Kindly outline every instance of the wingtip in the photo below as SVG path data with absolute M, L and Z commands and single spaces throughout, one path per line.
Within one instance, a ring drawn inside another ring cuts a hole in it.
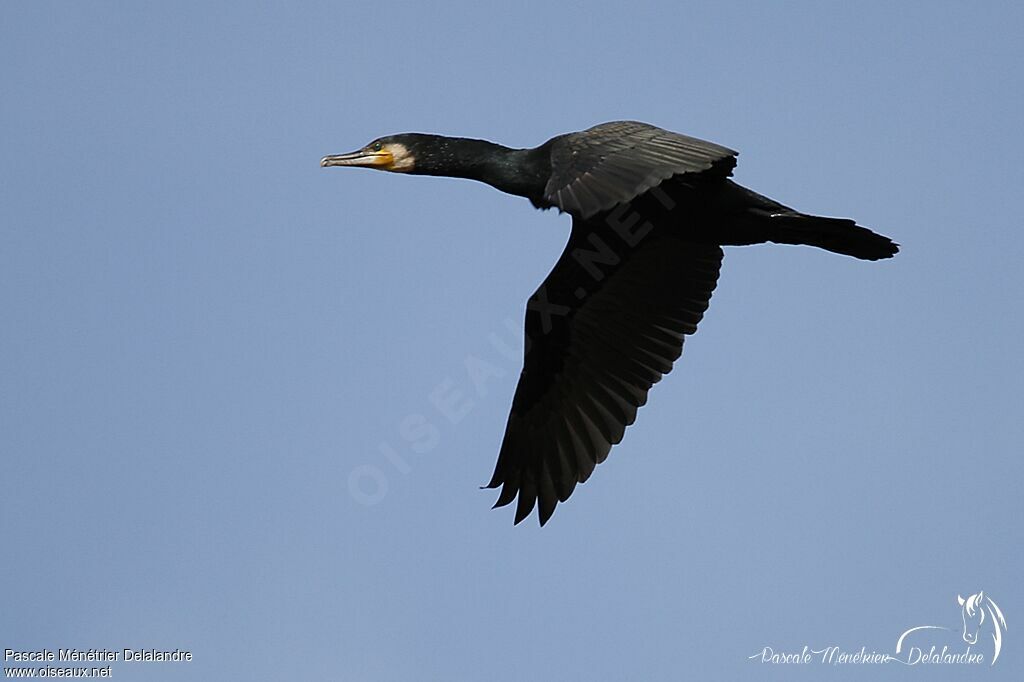
M 497 509 L 508 505 L 513 500 L 509 500 L 503 499 L 500 495 L 499 497 L 492 506 L 491 509 Z
M 533 511 L 536 505 L 536 498 L 524 490 L 520 489 L 519 494 L 519 499 L 517 505 L 515 516 L 515 525 L 528 517 Z

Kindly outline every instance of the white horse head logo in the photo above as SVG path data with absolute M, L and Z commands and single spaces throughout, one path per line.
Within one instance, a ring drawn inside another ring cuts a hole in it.
M 958 594 L 957 600 L 962 609 L 963 629 L 963 640 L 969 644 L 975 644 L 982 627 L 986 622 L 990 623 L 994 644 L 993 665 L 998 657 L 1001 649 L 1002 633 L 1007 628 L 1005 619 L 1001 611 L 994 601 L 984 596 L 984 592 L 978 592 L 965 599 Z

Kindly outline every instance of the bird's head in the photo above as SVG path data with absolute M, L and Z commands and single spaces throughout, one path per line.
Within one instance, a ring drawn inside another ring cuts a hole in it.
M 323 167 L 336 166 L 346 166 L 363 167 L 393 172 L 413 173 L 422 169 L 416 167 L 421 153 L 438 138 L 434 136 L 417 133 L 404 133 L 377 138 L 359 150 L 344 154 L 324 156 L 319 164 Z
M 377 138 L 358 151 L 345 154 L 325 156 L 321 161 L 321 166 L 350 166 L 421 175 L 473 178 L 494 184 L 493 179 L 482 176 L 480 168 L 511 150 L 487 141 L 420 133 L 404 133 Z

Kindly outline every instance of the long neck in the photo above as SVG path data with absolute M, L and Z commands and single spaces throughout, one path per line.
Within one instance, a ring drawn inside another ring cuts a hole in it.
M 550 172 L 550 161 L 546 148 L 528 149 L 513 149 L 484 140 L 461 138 L 440 138 L 435 148 L 431 150 L 427 163 L 417 163 L 417 173 L 472 179 L 486 183 L 506 193 L 526 197 L 536 202 L 543 196 L 543 190 Z

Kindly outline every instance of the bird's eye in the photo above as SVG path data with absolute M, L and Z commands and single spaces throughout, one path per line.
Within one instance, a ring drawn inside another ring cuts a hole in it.
M 382 143 L 378 141 L 379 142 L 375 142 L 372 146 L 373 151 L 378 152 L 382 150 Z

